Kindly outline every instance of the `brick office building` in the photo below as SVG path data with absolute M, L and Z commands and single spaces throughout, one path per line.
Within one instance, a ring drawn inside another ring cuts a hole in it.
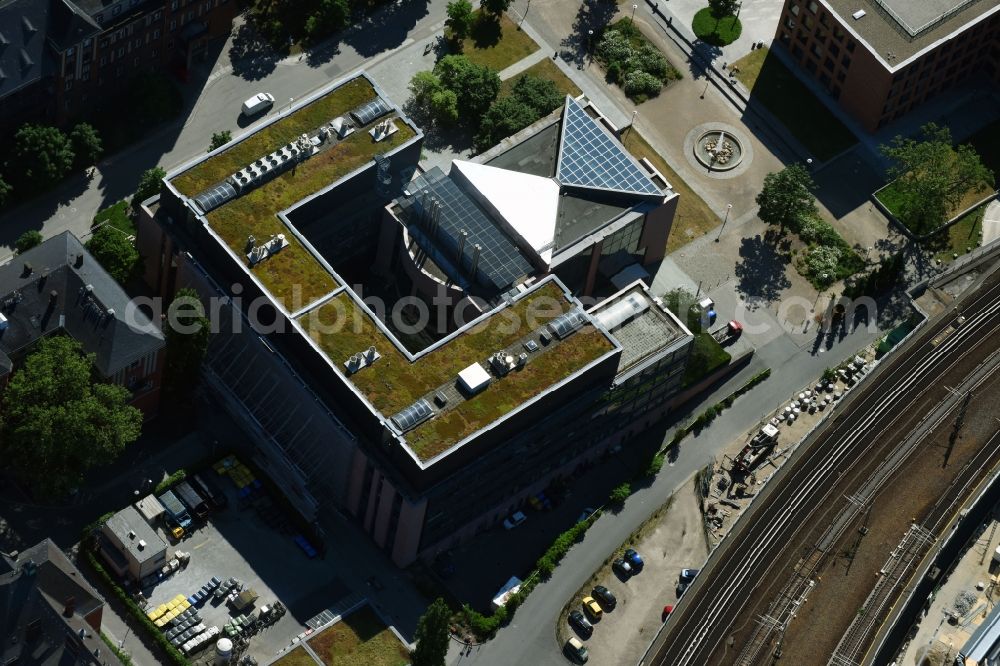
M 235 0 L 23 0 L 0 0 L 0 131 L 7 131 L 28 120 L 60 125 L 120 93 L 124 84 L 139 72 L 188 66 L 203 52 L 208 40 L 228 34 L 238 8 Z
M 929 99 L 962 82 L 977 81 L 984 87 L 994 87 L 1000 79 L 1000 0 L 786 0 L 775 39 L 807 75 L 813 78 L 852 116 L 869 132 L 873 132 Z

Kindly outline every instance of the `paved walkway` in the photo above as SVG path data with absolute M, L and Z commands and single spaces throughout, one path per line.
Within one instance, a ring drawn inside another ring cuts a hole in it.
M 985 212 L 982 227 L 982 232 L 983 236 L 981 245 L 986 245 L 1000 238 L 1000 200 L 995 200 L 990 203 Z

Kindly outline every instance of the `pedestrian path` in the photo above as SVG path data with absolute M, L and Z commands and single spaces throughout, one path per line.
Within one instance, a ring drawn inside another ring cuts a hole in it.
M 1000 200 L 995 200 L 988 205 L 985 211 L 982 226 L 982 245 L 986 245 L 1000 238 Z
M 507 80 L 521 73 L 542 60 L 548 57 L 548 49 L 540 48 L 531 54 L 500 71 L 498 75 L 501 80 Z

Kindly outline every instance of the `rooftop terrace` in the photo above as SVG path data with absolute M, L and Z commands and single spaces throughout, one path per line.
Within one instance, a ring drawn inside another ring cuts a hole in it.
M 376 409 L 388 417 L 439 390 L 453 385 L 459 372 L 477 361 L 486 367 L 488 357 L 496 351 L 509 348 L 556 317 L 568 311 L 572 305 L 554 281 L 548 281 L 478 324 L 442 341 L 436 348 L 411 360 L 396 347 L 368 315 L 344 292 L 299 317 L 298 322 L 310 337 L 339 369 L 351 355 L 374 345 L 381 356 L 372 367 L 362 369 L 348 378 Z M 508 413 L 615 347 L 606 336 L 589 325 L 559 343 L 540 349 L 522 369 L 514 371 L 471 398 L 452 400 L 440 415 L 425 422 L 404 436 L 414 453 L 425 461 L 449 448 L 460 440 Z
M 394 116 L 390 114 L 363 127 L 277 177 L 215 209 L 205 216 L 209 225 L 239 257 L 244 257 L 248 234 L 263 240 L 280 233 L 284 234 L 290 246 L 249 269 L 287 310 L 295 311 L 335 289 L 338 285 L 333 275 L 298 239 L 277 214 L 371 162 L 375 155 L 387 153 L 416 136 L 414 129 L 404 122 L 396 122 L 398 132 L 376 144 L 366 130 L 375 123 Z M 320 126 L 368 101 L 375 99 L 378 93 L 367 79 L 358 76 L 290 114 L 257 131 L 225 150 L 210 157 L 170 179 L 171 184 L 182 194 L 192 197 L 220 182 L 255 160 L 306 134 L 313 134 Z

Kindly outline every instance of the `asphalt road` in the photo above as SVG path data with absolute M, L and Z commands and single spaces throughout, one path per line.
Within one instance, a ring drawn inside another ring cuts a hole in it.
M 976 363 L 995 349 L 997 332 L 1000 328 L 1000 277 L 996 276 L 960 306 L 967 322 L 934 345 L 931 340 L 951 325 L 952 315 L 931 325 L 847 399 L 838 416 L 811 443 L 807 441 L 761 495 L 711 559 L 654 642 L 644 664 L 678 666 L 718 663 L 724 640 L 751 621 L 748 613 L 759 601 L 759 589 L 782 576 L 794 562 L 784 561 L 799 551 L 797 538 L 810 534 L 816 525 L 827 524 L 815 515 L 832 495 L 850 493 L 853 486 L 845 483 L 877 465 L 906 432 L 906 419 L 918 417 L 947 395 L 944 385 L 957 385 Z M 741 641 L 737 641 L 726 662 L 741 650 Z

